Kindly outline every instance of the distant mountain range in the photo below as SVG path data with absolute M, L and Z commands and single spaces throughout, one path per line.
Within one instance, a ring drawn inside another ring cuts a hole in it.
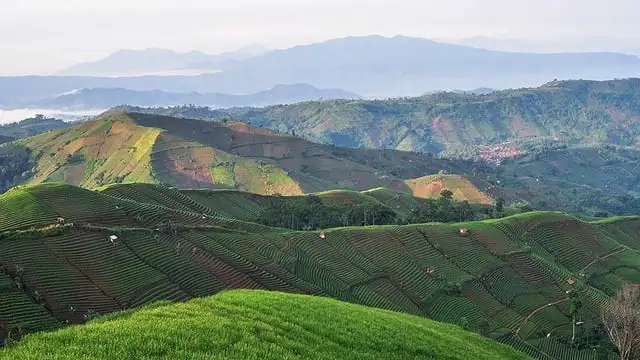
M 84 76 L 29 76 L 0 78 L 0 105 L 6 106 L 53 96 L 76 89 L 91 88 L 124 88 L 140 91 L 159 90 L 167 92 L 181 92 L 248 94 L 271 88 L 279 84 L 309 84 L 319 88 L 335 88 L 346 89 L 367 97 L 412 96 L 435 90 L 470 89 L 482 87 L 497 88 L 509 88 L 540 85 L 554 79 L 583 79 L 602 80 L 638 76 L 640 72 L 640 57 L 614 53 L 571 53 L 537 54 L 491 51 L 465 46 L 440 43 L 425 39 L 398 36 L 390 38 L 379 36 L 367 36 L 336 39 L 314 44 L 273 51 L 239 60 L 224 62 L 217 73 L 187 76 L 88 77 Z M 188 62 L 202 61 L 200 54 L 190 54 Z
M 280 104 L 285 104 L 324 99 L 361 99 L 359 95 L 338 89 L 319 89 L 306 84 L 296 84 L 292 85 L 279 85 L 268 90 L 246 95 L 236 95 L 216 93 L 204 94 L 196 92 L 186 93 L 171 93 L 159 90 L 139 91 L 120 88 L 105 88 L 85 89 L 39 100 L 17 104 L 12 108 L 63 109 L 78 110 L 105 109 L 124 104 L 135 106 L 166 106 L 188 104 L 218 108 L 256 106 L 256 107 Z
M 634 38 L 588 37 L 583 36 L 571 38 L 556 37 L 551 39 L 538 40 L 534 39 L 512 38 L 495 38 L 483 36 L 478 36 L 469 38 L 449 41 L 456 44 L 475 47 L 490 50 L 501 51 L 524 52 L 549 53 L 554 52 L 615 52 L 636 55 L 640 56 L 640 39 Z
M 254 56 L 262 55 L 270 50 L 258 45 L 252 45 L 233 52 L 228 52 L 217 55 L 212 55 L 197 51 L 181 53 L 165 49 L 152 48 L 141 50 L 121 50 L 97 61 L 81 63 L 62 70 L 57 75 L 111 76 L 118 76 L 147 75 L 161 73 L 172 73 L 187 69 L 196 70 L 204 69 L 211 70 L 218 70 L 230 62 L 244 60 Z

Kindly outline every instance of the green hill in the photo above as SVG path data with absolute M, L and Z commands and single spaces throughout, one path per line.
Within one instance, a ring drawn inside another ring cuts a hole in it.
M 451 202 L 452 207 L 449 211 L 456 220 L 448 220 L 436 214 L 429 218 L 417 218 L 415 212 L 422 208 L 443 208 L 443 204 L 434 199 L 419 198 L 406 193 L 386 188 L 378 188 L 361 192 L 346 190 L 334 190 L 298 196 L 269 196 L 233 190 L 185 189 L 170 189 L 159 185 L 143 184 L 115 184 L 98 189 L 101 193 L 121 199 L 129 200 L 202 213 L 218 215 L 222 217 L 254 222 L 299 230 L 306 227 L 321 228 L 350 225 L 369 224 L 377 225 L 404 223 L 410 220 L 415 222 L 434 221 L 460 221 L 457 209 L 467 205 L 462 202 Z M 463 219 L 484 219 L 488 216 L 486 210 L 494 211 L 491 205 L 474 204 L 467 207 L 470 212 Z
M 417 317 L 350 304 L 324 298 L 259 291 L 228 291 L 209 298 L 193 300 L 183 304 L 158 303 L 135 312 L 126 312 L 98 319 L 80 327 L 73 327 L 55 332 L 26 337 L 18 346 L 0 352 L 0 359 L 113 359 L 149 358 L 166 359 L 407 359 L 467 359 L 471 356 L 476 359 L 529 359 L 525 355 L 459 328 Z
M 296 231 L 268 227 L 222 216 L 190 191 L 166 190 L 157 187 L 129 188 L 150 194 L 148 202 L 108 195 L 110 189 L 127 189 L 124 185 L 104 189 L 102 193 L 65 185 L 52 184 L 17 188 L 0 197 L 0 339 L 60 327 L 66 322 L 81 323 L 95 314 L 105 314 L 138 307 L 159 300 L 181 301 L 233 289 L 259 289 L 324 296 L 377 308 L 397 311 L 463 326 L 540 359 L 595 359 L 593 330 L 597 328 L 601 305 L 627 282 L 640 282 L 639 243 L 640 217 L 613 218 L 598 222 L 585 222 L 558 212 L 532 212 L 500 219 L 454 224 L 433 223 L 420 225 L 325 228 L 325 239 L 316 231 Z M 567 290 L 576 289 L 583 304 L 579 318 L 584 322 L 578 333 L 582 349 L 568 347 L 571 330 Z M 65 226 L 55 226 L 58 215 L 65 217 Z
M 242 108 L 202 113 L 202 117 L 219 118 L 226 116 L 284 132 L 291 131 L 310 140 L 335 144 L 339 146 L 381 148 L 438 153 L 442 151 L 452 151 L 471 146 L 498 144 L 510 140 L 528 141 L 533 138 L 586 143 L 613 144 L 638 147 L 639 143 L 640 127 L 635 119 L 640 115 L 640 78 L 605 81 L 588 81 L 578 80 L 550 82 L 538 88 L 512 89 L 483 94 L 437 93 L 420 97 L 383 100 L 336 100 L 272 106 L 264 108 Z M 151 110 L 178 117 L 183 109 L 177 108 Z
M 334 190 L 365 191 L 381 187 L 419 197 L 435 198 L 444 187 L 451 189 L 456 200 L 487 205 L 502 197 L 509 204 L 527 203 L 540 210 L 560 210 L 589 215 L 603 214 L 628 215 L 640 208 L 639 150 L 611 146 L 593 147 L 554 147 L 531 150 L 501 164 L 445 159 L 426 154 L 392 150 L 354 149 L 318 144 L 288 135 L 277 134 L 241 123 L 193 120 L 135 113 L 109 113 L 92 121 L 0 145 L 0 192 L 19 184 L 37 184 L 47 182 L 63 182 L 92 189 L 114 183 L 151 183 L 198 189 L 228 189 L 261 194 L 299 195 Z
M 7 182 L 14 185 L 27 178 L 29 183 L 62 182 L 91 188 L 114 183 L 130 182 L 161 183 L 186 188 L 221 188 L 242 190 L 256 193 L 293 195 L 335 189 L 364 190 L 381 186 L 395 186 L 403 190 L 408 190 L 401 179 L 421 176 L 427 173 L 435 173 L 444 167 L 451 170 L 461 170 L 464 163 L 446 161 L 423 154 L 337 148 L 313 143 L 294 137 L 275 134 L 263 129 L 253 128 L 241 123 L 223 123 L 126 113 L 111 113 L 99 118 L 73 127 L 45 133 L 0 146 L 0 167 L 5 162 L 16 161 L 15 153 L 26 154 L 20 159 L 20 171 L 8 166 L 0 174 L 7 173 Z

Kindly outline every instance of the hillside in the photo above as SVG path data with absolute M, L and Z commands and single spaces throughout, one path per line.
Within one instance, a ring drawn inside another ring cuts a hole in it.
M 343 148 L 315 143 L 296 137 L 233 121 L 205 121 L 146 114 L 111 111 L 94 120 L 9 143 L 0 146 L 0 192 L 22 183 L 62 182 L 92 188 L 110 184 L 135 182 L 163 184 L 181 188 L 230 189 L 262 194 L 298 195 L 333 190 L 365 191 L 381 187 L 420 197 L 433 197 L 444 186 L 454 190 L 455 199 L 484 204 L 492 203 L 492 199 L 502 198 L 510 205 L 527 203 L 537 209 L 562 210 L 589 215 L 602 214 L 626 215 L 634 213 L 640 205 L 640 178 L 637 169 L 640 153 L 632 148 L 604 147 L 553 147 L 530 150 L 513 160 L 502 161 L 500 166 L 481 161 L 477 162 L 436 157 L 429 154 L 387 150 Z M 444 182 L 424 181 L 439 173 L 447 174 Z
M 432 222 L 449 222 L 469 220 L 480 220 L 520 212 L 519 209 L 507 209 L 501 214 L 496 213 L 493 204 L 470 203 L 453 199 L 443 202 L 441 197 L 429 199 L 422 198 L 388 188 L 378 188 L 360 192 L 349 190 L 334 190 L 298 196 L 268 196 L 233 190 L 183 189 L 167 188 L 159 185 L 141 184 L 115 184 L 97 189 L 101 193 L 120 199 L 135 201 L 148 204 L 166 206 L 167 197 L 173 199 L 172 207 L 179 203 L 181 209 L 245 221 L 256 222 L 264 225 L 297 230 L 306 230 L 345 226 L 380 225 Z
M 450 93 L 438 93 L 421 97 L 379 100 L 309 102 L 284 106 L 275 106 L 262 109 L 231 109 L 221 114 L 239 120 L 281 131 L 291 131 L 310 140 L 334 144 L 338 146 L 380 148 L 439 153 L 443 151 L 473 152 L 468 148 L 483 145 L 498 145 L 507 141 L 526 142 L 548 140 L 564 143 L 597 144 L 615 144 L 623 146 L 639 146 L 640 126 L 637 120 L 640 116 L 640 79 L 605 81 L 559 81 L 548 83 L 540 87 L 498 91 L 482 95 Z M 517 146 L 506 156 L 518 155 Z M 213 119 L 221 113 L 211 113 Z M 174 112 L 166 115 L 179 116 Z
M 165 190 L 144 197 L 157 204 L 145 203 L 69 186 L 49 184 L 13 189 L 0 197 L 0 263 L 4 280 L 0 282 L 0 333 L 15 335 L 60 327 L 63 322 L 80 323 L 96 315 L 138 307 L 156 300 L 182 300 L 210 295 L 229 289 L 261 289 L 324 296 L 373 307 L 398 311 L 460 325 L 541 359 L 547 354 L 558 359 L 596 359 L 592 348 L 599 340 L 589 334 L 598 323 L 601 304 L 626 282 L 640 281 L 640 270 L 638 266 L 640 220 L 636 217 L 606 219 L 599 222 L 584 222 L 556 212 L 533 212 L 500 219 L 456 224 L 428 224 L 404 226 L 374 226 L 325 229 L 324 240 L 317 231 L 295 231 L 271 228 L 222 216 L 188 191 Z M 566 347 L 571 330 L 566 290 L 577 290 L 583 305 L 579 315 L 584 324 L 579 333 L 582 350 Z M 64 216 L 65 226 L 52 227 L 58 216 Z M 467 235 L 459 235 L 460 228 L 467 228 Z
M 68 109 L 79 110 L 105 109 L 124 104 L 135 106 L 165 106 L 189 104 L 200 106 L 210 106 L 216 108 L 223 108 L 243 106 L 264 106 L 325 99 L 357 99 L 361 96 L 339 89 L 319 89 L 307 84 L 297 84 L 293 85 L 279 85 L 268 90 L 261 91 L 253 94 L 239 95 L 216 93 L 205 94 L 196 92 L 182 93 L 174 93 L 157 90 L 138 91 L 121 88 L 101 88 L 83 89 L 70 93 L 14 105 L 6 108 Z
M 235 61 L 222 61 L 221 66 L 209 65 L 220 72 L 197 75 L 191 72 L 170 76 L 157 75 L 117 77 L 77 76 L 30 76 L 0 77 L 0 104 L 10 105 L 49 97 L 83 88 L 124 88 L 141 91 L 158 90 L 169 92 L 186 92 L 242 94 L 253 93 L 282 84 L 306 83 L 319 88 L 333 88 L 346 89 L 366 97 L 417 96 L 429 91 L 478 88 L 483 87 L 502 89 L 526 86 L 537 86 L 553 79 L 588 79 L 599 80 L 637 76 L 640 69 L 640 57 L 611 53 L 574 53 L 536 54 L 492 51 L 457 45 L 436 42 L 426 39 L 397 36 L 390 38 L 378 36 L 335 38 L 324 42 L 277 50 Z M 133 59 L 124 65 L 147 67 L 150 59 Z
M 381 186 L 394 186 L 401 190 L 408 190 L 400 178 L 410 178 L 436 172 L 444 166 L 452 170 L 462 170 L 463 163 L 436 159 L 425 154 L 420 154 L 369 150 L 343 149 L 314 143 L 287 135 L 281 135 L 235 122 L 212 122 L 128 113 L 109 113 L 98 119 L 66 129 L 46 133 L 10 144 L 32 153 L 33 171 L 29 183 L 37 183 L 55 181 L 90 187 L 123 182 L 162 183 L 180 187 L 201 188 L 229 188 L 265 194 L 295 195 L 332 189 L 365 190 Z
M 444 175 L 431 175 L 415 179 L 405 181 L 414 196 L 422 198 L 435 198 L 440 197 L 441 190 L 448 189 L 452 191 L 454 199 L 460 201 L 468 200 L 471 203 L 491 205 L 496 201 L 479 189 L 481 188 L 488 189 L 491 185 L 487 183 L 482 183 L 477 179 L 470 179 L 463 176 L 446 174 Z M 472 183 L 474 182 L 478 183 L 478 186 Z
M 34 136 L 44 132 L 66 128 L 74 125 L 73 123 L 53 118 L 48 118 L 44 116 L 35 116 L 35 117 L 22 120 L 18 122 L 0 125 L 0 136 L 14 138 L 24 138 Z
M 209 298 L 193 300 L 183 304 L 158 303 L 135 312 L 126 312 L 93 321 L 86 325 L 29 337 L 16 347 L 0 352 L 0 359 L 18 359 L 23 360 L 48 358 L 63 359 L 76 359 L 85 358 L 114 360 L 147 357 L 151 354 L 162 354 L 162 358 L 185 359 L 357 359 L 384 359 L 431 358 L 468 359 L 468 355 L 478 359 L 529 359 L 525 355 L 456 327 L 412 316 L 358 306 L 325 298 L 259 291 L 227 291 Z M 157 318 L 166 319 L 158 323 Z

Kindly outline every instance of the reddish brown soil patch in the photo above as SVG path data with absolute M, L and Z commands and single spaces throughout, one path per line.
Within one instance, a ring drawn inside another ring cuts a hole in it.
M 440 136 L 445 140 L 445 144 L 452 143 L 456 142 L 457 138 L 454 127 L 451 120 L 446 119 L 439 117 L 432 119 L 432 133 Z
M 438 179 L 430 182 L 418 182 L 409 185 L 411 186 L 415 197 L 428 198 L 437 195 L 446 187 L 442 179 Z
M 272 131 L 265 129 L 252 127 L 244 123 L 240 122 L 229 122 L 225 125 L 229 128 L 239 133 L 254 135 L 275 135 Z

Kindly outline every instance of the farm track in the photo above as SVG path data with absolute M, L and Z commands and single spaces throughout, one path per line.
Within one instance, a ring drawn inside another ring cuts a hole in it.
M 602 260 L 617 254 L 622 252 L 626 249 L 624 247 L 620 249 L 607 254 L 599 258 L 594 260 L 588 264 L 583 268 L 578 272 L 581 273 L 582 273 L 592 265 L 596 263 L 598 260 Z

